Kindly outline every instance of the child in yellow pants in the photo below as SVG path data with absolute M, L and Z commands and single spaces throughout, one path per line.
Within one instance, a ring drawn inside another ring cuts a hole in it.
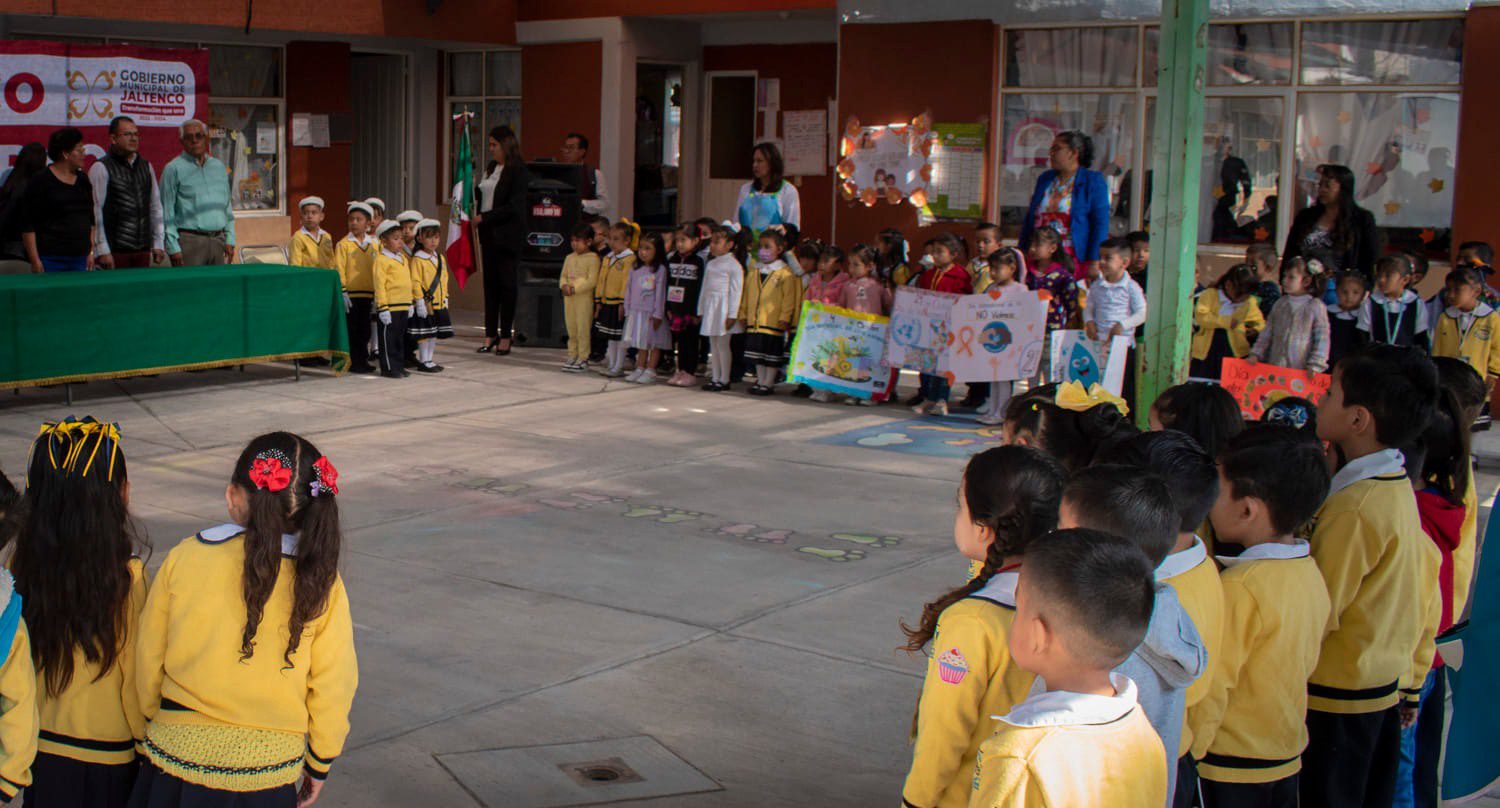
M 599 256 L 592 248 L 594 233 L 590 225 L 579 225 L 572 234 L 571 242 L 572 253 L 566 258 L 560 276 L 559 284 L 564 297 L 565 321 L 568 333 L 568 360 L 561 369 L 568 372 L 585 372 L 590 351 L 590 338 L 595 306 L 593 291 L 598 277 L 601 261 Z

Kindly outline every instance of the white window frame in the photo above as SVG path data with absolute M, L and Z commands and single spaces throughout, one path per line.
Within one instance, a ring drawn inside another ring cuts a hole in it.
M 439 203 L 445 205 L 450 204 L 449 194 L 453 188 L 452 170 L 455 126 L 452 117 L 452 106 L 456 103 L 476 104 L 478 109 L 475 119 L 479 125 L 477 129 L 471 131 L 471 148 L 476 159 L 475 182 L 479 181 L 485 161 L 482 157 L 487 132 L 484 128 L 484 117 L 488 100 L 522 102 L 523 95 L 488 95 L 489 74 L 484 58 L 488 53 L 513 52 L 521 59 L 522 47 L 497 47 L 492 48 L 464 48 L 441 51 L 443 91 L 444 101 L 441 114 L 444 127 L 442 161 L 439 171 L 440 181 L 438 191 L 440 196 Z M 481 96 L 451 95 L 452 79 L 451 55 L 481 53 Z M 524 81 L 524 65 L 522 65 L 522 78 Z
M 1158 95 L 1153 76 L 1149 81 L 1145 74 L 1148 29 L 1159 27 L 1159 22 L 1154 20 L 1133 22 L 1105 21 L 1072 24 L 1034 23 L 999 26 L 999 64 L 996 100 L 997 150 L 1004 151 L 1004 105 L 1006 94 L 1087 95 L 1136 94 L 1136 122 L 1133 167 L 1139 169 L 1132 181 L 1129 230 L 1140 230 L 1142 222 L 1147 157 L 1145 133 L 1147 103 Z M 1302 40 L 1304 24 L 1348 22 L 1411 22 L 1427 20 L 1457 20 L 1465 23 L 1465 15 L 1450 13 L 1394 13 L 1284 18 L 1256 17 L 1212 19 L 1209 25 L 1290 24 L 1293 30 L 1290 78 L 1287 83 L 1205 87 L 1205 98 L 1280 98 L 1283 102 L 1281 163 L 1276 191 L 1280 200 L 1274 244 L 1279 249 L 1284 242 L 1296 212 L 1293 198 L 1296 188 L 1297 100 L 1302 93 L 1347 93 L 1442 94 L 1463 97 L 1462 84 L 1373 84 L 1315 85 L 1302 83 Z M 1137 39 L 1137 59 L 1134 84 L 1080 88 L 1058 87 L 1006 87 L 1005 80 L 1010 44 L 1006 32 L 1013 30 L 1048 30 L 1135 27 Z M 991 184 L 991 198 L 995 200 L 994 220 L 999 221 L 1003 153 L 992 156 L 997 169 Z M 1240 250 L 1244 245 L 1202 241 L 1200 235 L 1198 250 L 1215 251 Z

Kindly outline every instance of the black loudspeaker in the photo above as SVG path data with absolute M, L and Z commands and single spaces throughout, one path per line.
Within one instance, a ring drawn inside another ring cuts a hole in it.
M 519 264 L 519 291 L 515 326 L 517 331 L 526 334 L 526 347 L 567 347 L 567 335 L 563 309 L 563 298 L 559 285 L 561 263 L 523 260 Z
M 558 181 L 546 179 L 533 179 L 529 184 L 527 193 L 526 244 L 522 254 L 523 260 L 562 262 L 570 251 L 571 232 L 579 224 L 581 213 L 581 199 L 575 187 Z

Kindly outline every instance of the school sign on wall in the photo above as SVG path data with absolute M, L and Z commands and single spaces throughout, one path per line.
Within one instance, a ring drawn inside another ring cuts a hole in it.
M 68 125 L 82 130 L 89 155 L 100 158 L 108 146 L 108 123 L 120 114 L 133 118 L 141 131 L 141 151 L 157 171 L 181 151 L 177 127 L 186 120 L 204 117 L 208 106 L 208 50 L 199 49 L 169 49 L 30 41 L 0 41 L 0 169 L 9 167 L 22 146 L 33 141 L 45 145 L 51 132 Z

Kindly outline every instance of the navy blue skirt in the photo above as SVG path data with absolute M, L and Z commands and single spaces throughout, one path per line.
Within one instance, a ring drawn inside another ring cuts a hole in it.
M 91 763 L 39 751 L 32 765 L 33 784 L 24 790 L 24 805 L 28 808 L 126 808 L 140 767 L 138 762 L 123 764 L 109 764 Z
M 249 792 L 238 792 L 214 789 L 186 782 L 163 771 L 148 761 L 143 761 L 128 803 L 128 808 L 294 808 L 298 802 L 296 785 L 287 785 L 271 789 Z

